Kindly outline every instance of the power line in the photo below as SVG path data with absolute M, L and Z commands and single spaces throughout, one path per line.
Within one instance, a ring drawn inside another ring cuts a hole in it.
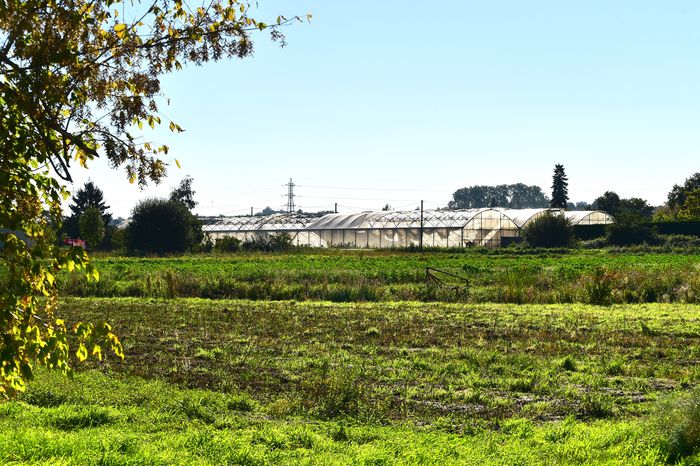
M 377 188 L 355 187 L 348 187 L 326 186 L 299 185 L 298 185 L 297 186 L 299 187 L 321 189 L 337 189 L 346 190 L 369 191 L 390 191 L 413 192 L 432 192 L 445 193 L 445 190 L 425 189 L 419 189 L 397 188 Z

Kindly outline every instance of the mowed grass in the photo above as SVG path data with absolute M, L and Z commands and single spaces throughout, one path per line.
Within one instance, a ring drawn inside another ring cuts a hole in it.
M 298 464 L 407 465 L 616 464 L 662 464 L 665 459 L 654 436 L 638 421 L 600 421 L 585 423 L 571 419 L 541 424 L 522 419 L 504 421 L 498 430 L 478 429 L 465 434 L 450 433 L 434 427 L 405 424 L 376 425 L 359 423 L 353 420 L 320 421 L 298 416 L 279 417 L 269 406 L 260 405 L 241 395 L 175 388 L 162 382 L 130 377 L 106 376 L 98 372 L 81 373 L 70 379 L 42 371 L 22 400 L 0 404 L 0 464 L 91 465 L 214 465 L 225 464 L 258 465 Z M 685 459 L 690 465 L 697 456 Z
M 559 420 L 571 416 L 581 420 L 634 418 L 646 414 L 660 394 L 692 388 L 700 378 L 700 306 L 667 304 L 627 305 L 604 307 L 585 305 L 514 305 L 482 304 L 281 302 L 180 299 L 171 300 L 115 299 L 65 299 L 58 312 L 70 321 L 107 319 L 124 342 L 127 358 L 125 364 L 109 359 L 101 367 L 130 375 L 164 380 L 182 387 L 207 389 L 225 393 L 243 393 L 280 415 L 301 415 L 315 419 L 351 418 L 371 424 L 398 422 L 438 426 L 451 432 L 466 432 L 476 427 L 497 427 L 502 421 L 516 417 L 540 421 Z
M 548 252 L 506 251 L 434 252 L 422 254 L 397 251 L 340 251 L 336 250 L 279 254 L 202 255 L 172 258 L 132 258 L 104 257 L 94 260 L 102 279 L 96 283 L 89 283 L 78 274 L 62 275 L 60 279 L 61 294 L 88 297 L 198 297 L 216 299 L 227 298 L 269 300 L 328 300 L 336 302 L 384 302 L 414 300 L 428 302 L 462 302 L 549 303 L 578 302 L 595 304 L 661 302 L 700 303 L 700 254 L 644 254 L 567 250 Z M 465 277 L 469 284 L 439 272 L 433 273 L 442 283 L 426 279 L 427 266 Z

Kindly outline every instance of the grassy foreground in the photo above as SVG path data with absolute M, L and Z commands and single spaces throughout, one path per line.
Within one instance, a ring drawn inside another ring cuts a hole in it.
M 405 464 L 409 465 L 490 464 L 661 464 L 664 458 L 655 439 L 636 421 L 601 421 L 586 423 L 571 419 L 543 424 L 521 419 L 506 420 L 498 430 L 479 429 L 467 434 L 450 433 L 433 427 L 419 427 L 407 424 L 375 425 L 361 424 L 352 420 L 316 421 L 300 417 L 279 417 L 270 413 L 269 407 L 257 404 L 245 396 L 207 391 L 178 389 L 161 382 L 131 377 L 108 377 L 96 372 L 79 373 L 72 381 L 44 371 L 21 401 L 0 404 L 0 464 L 139 464 L 158 465 L 231 464 L 254 465 L 277 464 L 347 464 L 360 465 Z M 692 457 L 685 460 L 690 465 L 699 458 Z
M 359 303 L 131 298 L 64 298 L 57 311 L 70 324 L 80 320 L 109 320 L 122 339 L 128 357 L 124 364 L 110 359 L 84 367 L 71 380 L 43 370 L 17 401 L 0 403 L 0 464 L 368 464 L 503 464 L 663 464 L 678 460 L 680 464 L 700 464 L 700 398 L 696 389 L 700 376 L 700 306 L 692 304 L 634 304 L 599 306 L 581 304 L 527 305 L 400 302 Z

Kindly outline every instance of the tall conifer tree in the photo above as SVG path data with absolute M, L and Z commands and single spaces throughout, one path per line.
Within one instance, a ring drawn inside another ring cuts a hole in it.
M 550 202 L 550 207 L 565 209 L 568 202 L 568 181 L 562 164 L 556 164 L 554 171 L 552 189 L 552 196 Z

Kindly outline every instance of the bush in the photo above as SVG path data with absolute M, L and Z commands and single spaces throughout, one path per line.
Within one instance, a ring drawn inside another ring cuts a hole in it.
M 237 238 L 233 237 L 224 237 L 216 240 L 214 244 L 214 250 L 220 252 L 238 252 L 241 248 L 241 240 Z
M 184 252 L 190 250 L 201 238 L 201 224 L 182 202 L 160 199 L 148 199 L 141 202 L 133 209 L 130 223 L 127 228 L 125 235 L 125 242 L 128 252 L 133 253 L 148 254 L 152 253 L 159 254 Z
M 700 247 L 700 240 L 697 236 L 685 235 L 660 235 L 660 239 L 663 241 L 663 245 L 672 248 L 685 248 Z
M 85 240 L 87 245 L 90 249 L 94 249 L 103 241 L 105 234 L 105 224 L 98 207 L 94 206 L 88 206 L 79 218 L 79 224 L 80 236 Z
M 291 235 L 287 233 L 279 233 L 275 234 L 272 234 L 268 236 L 255 236 L 242 242 L 241 248 L 246 251 L 276 252 L 290 250 L 293 246 L 293 239 Z
M 546 248 L 561 247 L 569 247 L 573 245 L 575 237 L 572 225 L 563 215 L 554 214 L 550 212 L 547 212 L 531 222 L 524 228 L 522 234 L 525 240 L 530 247 L 542 247 Z
M 661 242 L 654 228 L 646 225 L 623 223 L 615 223 L 607 226 L 606 231 L 606 241 L 608 245 L 622 246 L 626 246 L 644 244 L 655 245 Z

